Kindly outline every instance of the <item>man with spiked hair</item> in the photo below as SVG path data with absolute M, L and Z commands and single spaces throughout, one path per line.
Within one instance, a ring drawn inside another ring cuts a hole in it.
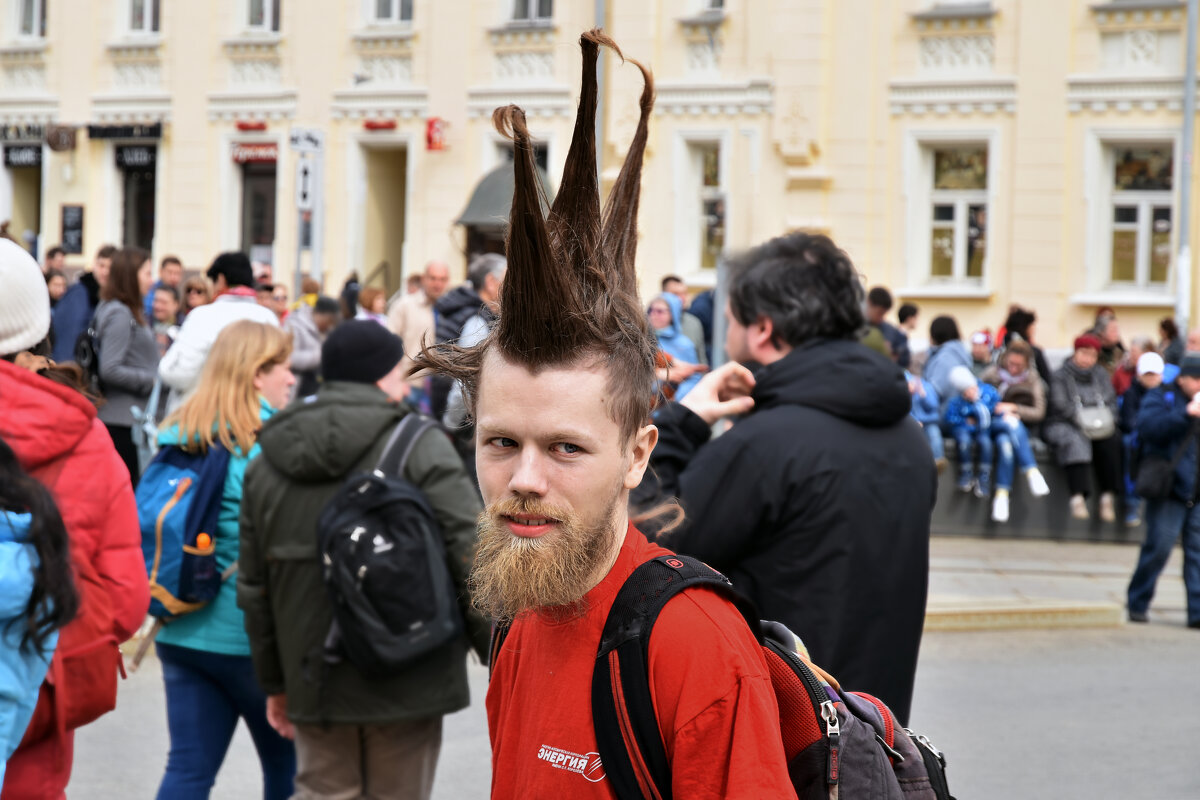
M 639 564 L 671 553 L 651 543 L 631 524 L 627 509 L 629 492 L 641 479 L 658 434 L 650 419 L 656 347 L 637 299 L 634 261 L 640 176 L 653 97 L 652 79 L 645 67 L 639 121 L 631 147 L 602 213 L 596 179 L 595 141 L 596 68 L 599 46 L 616 47 L 600 30 L 582 35 L 583 79 L 578 116 L 559 194 L 545 216 L 525 116 L 515 105 L 496 110 L 494 122 L 515 144 L 515 186 L 498 323 L 485 340 L 470 349 L 447 344 L 425 347 L 416 364 L 462 381 L 467 408 L 476 421 L 477 471 L 485 502 L 471 586 L 475 603 L 507 627 L 507 637 L 494 648 L 487 704 L 493 768 L 492 797 L 612 798 L 616 790 L 599 755 L 591 704 L 593 667 L 606 617 L 621 586 Z M 676 596 L 660 614 L 649 641 L 648 676 L 661 739 L 670 763 L 672 794 L 689 798 L 792 797 L 769 668 L 753 635 L 734 606 L 710 590 L 691 588 Z

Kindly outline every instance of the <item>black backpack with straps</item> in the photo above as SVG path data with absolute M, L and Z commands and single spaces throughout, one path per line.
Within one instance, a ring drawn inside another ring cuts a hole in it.
M 351 475 L 322 511 L 317 528 L 324 580 L 335 610 L 325 645 L 325 660 L 333 664 L 347 658 L 365 677 L 384 677 L 455 640 L 461 634 L 463 625 L 455 588 L 446 561 L 445 547 L 440 527 L 423 493 L 403 476 L 407 460 L 418 439 L 436 425 L 432 420 L 411 412 L 397 424 L 373 472 Z

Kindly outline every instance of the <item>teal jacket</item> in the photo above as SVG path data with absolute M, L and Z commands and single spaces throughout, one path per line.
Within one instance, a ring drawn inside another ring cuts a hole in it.
M 203 651 L 235 656 L 251 656 L 251 651 L 242 613 L 237 604 L 236 578 L 232 577 L 224 582 L 215 600 L 199 610 L 175 619 L 164 626 L 157 637 L 157 642 Z M 246 467 L 259 453 L 261 449 L 257 441 L 247 454 L 237 448 L 232 452 L 221 500 L 215 551 L 217 569 L 223 573 L 239 558 L 239 521 Z M 174 427 L 160 432 L 158 439 L 160 446 L 180 445 L 182 441 L 178 429 Z M 274 410 L 260 398 L 260 417 L 264 423 L 274 414 Z
M 3 740 L 3 759 L 0 763 L 0 784 L 4 777 L 6 763 L 21 741 L 35 709 L 40 687 L 46 674 L 58 637 L 57 630 L 44 639 L 44 652 L 35 651 L 32 644 L 21 645 L 27 629 L 25 618 L 26 608 L 34 587 L 34 571 L 39 561 L 34 547 L 27 541 L 32 515 L 0 510 L 0 641 L 0 736 Z

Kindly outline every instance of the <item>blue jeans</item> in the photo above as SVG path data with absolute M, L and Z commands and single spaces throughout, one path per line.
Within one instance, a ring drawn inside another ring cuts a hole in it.
M 166 694 L 170 749 L 165 773 L 157 795 L 158 800 L 203 800 L 208 797 L 234 733 L 239 717 L 245 719 L 263 768 L 265 800 L 285 800 L 292 795 L 296 763 L 294 746 L 271 728 L 266 719 L 266 697 L 257 682 L 250 657 L 225 655 L 160 643 L 156 647 L 161 662 Z
M 993 455 L 992 439 L 989 431 L 964 426 L 954 428 L 952 432 L 957 447 L 960 466 L 960 480 L 968 479 L 973 476 L 973 464 L 976 459 L 979 464 L 979 474 L 984 475 L 990 475 Z M 974 460 L 971 454 L 971 445 L 974 441 L 976 449 Z
M 1189 509 L 1185 503 L 1173 498 L 1166 500 L 1149 500 L 1146 507 L 1147 533 L 1140 550 L 1138 563 L 1128 588 L 1128 610 L 1134 613 L 1146 613 L 1153 597 L 1157 581 L 1178 538 L 1183 534 L 1184 562 L 1183 574 L 1186 588 L 1188 623 L 1200 623 L 1200 505 Z
M 1001 418 L 994 421 L 991 430 L 996 444 L 996 489 L 1012 490 L 1015 467 L 1023 471 L 1038 466 L 1031 446 L 1027 430 L 1022 422 L 1018 420 L 1014 423 L 1010 423 Z
M 933 457 L 935 460 L 944 458 L 944 441 L 942 432 L 937 422 L 922 423 L 922 429 L 932 452 Z

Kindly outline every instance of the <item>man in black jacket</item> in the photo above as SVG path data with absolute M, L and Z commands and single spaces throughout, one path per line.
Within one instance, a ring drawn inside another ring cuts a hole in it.
M 927 592 L 930 519 L 936 493 L 936 474 L 929 448 L 910 413 L 911 402 L 901 368 L 856 342 L 863 320 L 863 291 L 848 257 L 826 237 L 795 234 L 773 240 L 735 262 L 730 288 L 726 350 L 732 361 L 704 378 L 681 404 L 669 403 L 654 415 L 661 435 L 646 477 L 633 499 L 640 507 L 674 495 L 687 513 L 683 524 L 663 544 L 701 559 L 725 573 L 754 602 L 763 618 L 782 621 L 806 642 L 814 660 L 851 689 L 870 692 L 888 703 L 903 723 L 909 716 Z M 710 426 L 724 416 L 749 413 L 722 436 L 709 442 Z M 764 365 L 755 375 L 737 361 Z

